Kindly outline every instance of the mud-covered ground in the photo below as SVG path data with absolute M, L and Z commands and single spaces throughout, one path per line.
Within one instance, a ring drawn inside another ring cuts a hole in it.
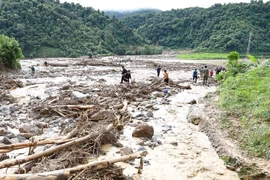
M 192 124 L 187 117 L 191 107 L 195 102 L 199 106 L 204 107 L 204 101 L 200 100 L 209 92 L 215 92 L 216 83 L 213 78 L 209 78 L 209 86 L 202 86 L 201 77 L 197 84 L 192 83 L 192 73 L 194 69 L 198 69 L 205 64 L 195 63 L 184 63 L 170 57 L 132 56 L 128 57 L 109 57 L 92 59 L 84 58 L 69 59 L 63 58 L 21 60 L 22 71 L 6 73 L 3 81 L 12 80 L 20 82 L 11 85 L 1 92 L 0 124 L 2 141 L 0 145 L 28 142 L 34 138 L 57 138 L 65 135 L 79 124 L 81 128 L 80 137 L 98 129 L 101 124 L 108 125 L 112 121 L 90 121 L 94 113 L 103 108 L 111 111 L 116 103 L 128 99 L 128 114 L 118 114 L 125 120 L 121 123 L 125 126 L 118 136 L 118 140 L 99 141 L 103 143 L 99 144 L 94 141 L 81 148 L 79 153 L 77 148 L 66 149 L 65 153 L 55 154 L 37 162 L 29 173 L 34 173 L 66 168 L 73 165 L 84 164 L 90 161 L 120 157 L 121 152 L 128 148 L 134 152 L 147 151 L 148 155 L 143 159 L 143 168 L 138 175 L 139 161 L 117 163 L 124 168 L 124 177 L 122 177 L 122 171 L 118 169 L 104 172 L 103 176 L 95 175 L 95 178 L 118 178 L 147 179 L 239 179 L 238 175 L 227 168 L 214 149 L 206 134 L 202 133 L 197 125 Z M 133 128 L 145 122 L 154 128 L 154 136 L 150 139 L 132 137 Z M 158 65 L 167 70 L 172 81 L 168 86 L 169 94 L 163 94 L 164 87 L 162 79 L 162 71 L 160 79 L 156 77 L 156 69 Z M 136 83 L 131 86 L 120 84 L 122 64 L 131 71 L 132 80 Z M 90 104 L 97 108 L 92 111 L 83 112 L 89 115 L 81 114 L 77 109 L 62 108 L 66 104 L 80 105 Z M 5 154 L 0 161 L 7 159 L 21 158 L 30 153 L 28 148 L 14 151 Z M 51 146 L 46 145 L 33 148 L 31 154 L 43 152 Z M 1 174 L 11 174 L 19 168 L 1 169 Z M 80 179 L 89 179 L 90 175 L 82 171 Z M 117 111 L 105 117 L 118 117 Z M 31 73 L 31 66 L 34 66 L 36 70 L 34 74 Z M 209 69 L 213 69 L 217 66 L 208 64 Z M 184 90 L 180 87 L 190 87 L 192 89 Z M 47 67 L 43 65 L 46 60 L 49 64 Z M 93 159 L 93 155 L 98 156 Z
M 205 132 L 208 136 L 220 158 L 224 160 L 228 168 L 238 172 L 239 176 L 243 179 L 253 179 L 266 180 L 270 179 L 270 161 L 266 159 L 261 158 L 252 156 L 252 155 L 240 148 L 239 144 L 236 140 L 232 138 L 234 133 L 243 133 L 238 131 L 237 127 L 241 125 L 237 119 L 230 117 L 230 122 L 234 124 L 234 126 L 230 126 L 223 116 L 227 114 L 217 109 L 218 103 L 218 96 L 216 92 L 206 94 L 208 95 L 204 97 L 203 101 L 205 105 L 204 107 L 193 106 L 189 115 L 189 118 L 195 116 L 193 117 L 201 116 L 199 127 L 200 126 L 201 131 Z

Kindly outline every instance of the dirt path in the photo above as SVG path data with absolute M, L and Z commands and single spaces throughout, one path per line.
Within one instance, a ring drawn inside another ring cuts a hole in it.
M 168 98 L 158 97 L 153 97 L 149 99 L 137 100 L 129 105 L 129 111 L 133 115 L 132 122 L 126 126 L 123 133 L 120 137 L 120 141 L 123 145 L 131 148 L 134 152 L 145 149 L 149 152 L 144 161 L 144 168 L 141 175 L 141 179 L 158 179 L 239 179 L 236 173 L 226 169 L 223 161 L 219 159 L 208 138 L 205 134 L 199 131 L 199 127 L 187 122 L 187 115 L 191 105 L 187 103 L 194 99 L 200 103 L 200 100 L 206 93 L 215 91 L 215 86 L 203 87 L 196 85 L 192 86 L 192 90 L 186 90 L 180 93 L 174 91 L 174 89 L 169 87 L 169 91 L 172 95 Z M 202 64 L 190 63 L 180 63 L 177 61 L 170 61 L 167 59 L 161 61 L 142 59 L 133 60 L 126 58 L 118 60 L 113 59 L 113 65 L 102 66 L 84 65 L 84 62 L 90 62 L 90 59 L 47 59 L 48 64 L 55 63 L 67 65 L 68 66 L 52 66 L 46 67 L 42 66 L 44 59 L 25 60 L 21 61 L 23 67 L 22 71 L 15 74 L 8 74 L 8 76 L 21 80 L 26 86 L 26 87 L 12 91 L 12 95 L 16 97 L 18 102 L 24 109 L 17 117 L 17 125 L 25 123 L 28 116 L 28 121 L 35 121 L 28 110 L 25 109 L 34 98 L 41 99 L 41 101 L 47 97 L 57 95 L 62 87 L 67 84 L 79 87 L 88 87 L 90 92 L 93 90 L 92 85 L 102 84 L 112 86 L 119 83 L 120 79 L 121 65 L 125 65 L 132 73 L 132 78 L 139 82 L 143 82 L 148 83 L 150 77 L 156 77 L 155 67 L 159 64 L 168 70 L 170 79 L 178 82 L 182 84 L 186 83 L 190 84 L 193 70 L 202 66 Z M 136 138 L 132 138 L 131 134 L 135 126 L 143 121 L 153 126 L 155 130 L 155 134 L 152 141 Z M 103 147 L 107 154 L 105 157 L 100 156 L 100 159 L 110 157 L 120 156 L 118 152 L 119 148 L 112 147 L 107 145 Z M 138 162 L 133 163 L 135 164 L 119 163 L 124 167 L 126 167 L 125 174 L 132 175 L 136 172 L 135 168 Z M 60 131 L 59 127 L 54 125 L 46 129 L 46 134 L 50 136 L 56 136 Z M 154 114 L 143 120 L 135 118 L 140 114 L 146 114 L 150 111 Z M 36 73 L 32 76 L 29 69 L 32 65 L 36 65 Z M 104 63 L 112 61 L 109 57 L 97 60 Z M 147 103 L 155 107 L 155 110 L 150 110 L 146 108 Z M 210 65 L 210 69 L 216 67 Z

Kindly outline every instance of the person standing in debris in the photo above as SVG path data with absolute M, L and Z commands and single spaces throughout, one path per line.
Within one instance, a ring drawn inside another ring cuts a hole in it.
M 124 76 L 127 74 L 127 71 L 123 65 L 122 67 L 122 72 L 121 83 L 123 83 Z
M 214 71 L 212 69 L 210 72 L 210 76 L 213 77 Z
M 215 69 L 216 73 L 217 76 L 221 71 L 222 69 L 222 66 L 220 66 Z
M 35 71 L 35 69 L 33 65 L 31 68 L 32 75 L 34 75 Z
M 203 85 L 207 85 L 208 78 L 209 74 L 209 70 L 206 65 L 203 71 Z
M 123 81 L 128 83 L 129 85 L 129 81 L 131 84 L 131 75 L 130 70 L 127 70 L 127 73 L 125 75 L 124 74 Z
M 205 67 L 202 67 L 199 69 L 200 77 L 203 77 L 203 68 Z
M 164 81 L 167 86 L 169 82 L 169 77 L 167 71 L 168 70 L 164 70 Z
M 45 65 L 47 68 L 48 64 L 46 60 L 44 63 L 44 67 Z
M 157 76 L 159 77 L 161 69 L 160 64 L 157 69 Z
M 193 82 L 197 83 L 198 76 L 198 72 L 196 68 L 193 73 Z

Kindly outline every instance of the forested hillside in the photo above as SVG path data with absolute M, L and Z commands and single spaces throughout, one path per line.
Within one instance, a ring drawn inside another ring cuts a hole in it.
M 14 37 L 20 44 L 24 54 L 27 57 L 31 56 L 35 57 L 52 56 L 69 56 L 73 57 L 81 55 L 85 55 L 90 52 L 94 54 L 107 54 L 111 53 L 122 54 L 126 52 L 128 46 L 131 50 L 136 49 L 137 45 L 145 44 L 145 41 L 140 37 L 133 33 L 133 30 L 124 25 L 117 19 L 111 19 L 102 12 L 94 10 L 93 8 L 82 7 L 81 5 L 72 3 L 60 3 L 59 0 L 0 0 L 0 33 L 10 37 Z
M 252 0 L 251 3 L 225 4 L 226 5 L 216 4 L 209 8 L 192 8 L 180 9 L 162 12 L 157 12 L 139 15 L 133 15 L 120 20 L 125 24 L 132 28 L 136 28 L 138 33 L 143 37 L 151 40 L 152 44 L 157 44 L 168 47 L 181 48 L 189 48 L 207 51 L 230 51 L 235 50 L 246 53 L 249 39 L 251 35 L 250 52 L 269 52 L 270 48 L 270 1 L 264 3 L 262 0 Z
M 161 10 L 157 9 L 138 9 L 138 10 L 122 11 L 104 11 L 106 15 L 108 15 L 110 17 L 121 18 L 134 15 L 139 15 L 147 13 L 157 12 L 161 12 Z

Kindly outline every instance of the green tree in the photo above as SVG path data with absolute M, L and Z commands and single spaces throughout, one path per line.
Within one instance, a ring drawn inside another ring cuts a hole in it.
M 19 59 L 24 57 L 23 56 L 22 51 L 20 47 L 19 48 L 19 44 L 14 38 L 10 38 L 4 35 L 0 35 L 0 62 L 6 67 L 14 69 L 16 68 L 20 68 L 20 67 Z
M 142 14 L 138 13 L 120 18 L 123 24 L 135 29 L 138 34 L 144 38 L 150 40 L 153 46 L 158 41 L 161 46 L 173 48 L 191 48 L 196 50 L 229 52 L 231 51 L 246 52 L 250 32 L 252 32 L 252 36 L 250 44 L 250 51 L 253 53 L 263 52 L 269 54 L 270 40 L 270 18 L 269 14 L 270 8 L 270 1 L 265 2 L 261 1 L 253 1 L 250 3 L 242 3 L 216 4 L 208 8 L 197 8 L 199 7 L 181 9 L 159 12 L 153 12 Z
M 43 57 L 44 54 L 47 57 L 72 56 L 72 57 L 85 55 L 88 49 L 97 55 L 101 53 L 104 54 L 110 54 L 114 52 L 114 48 L 120 43 L 127 48 L 133 46 L 141 46 L 147 43 L 143 38 L 136 38 L 139 36 L 132 29 L 127 27 L 121 23 L 118 19 L 112 20 L 102 12 L 94 10 L 93 8 L 83 7 L 81 5 L 72 3 L 62 3 L 58 0 L 1 0 L 0 13 L 0 33 L 16 39 L 20 44 L 25 56 L 29 58 L 31 54 L 35 54 L 35 57 Z M 92 49 L 95 47 L 99 46 L 100 43 L 99 51 Z

